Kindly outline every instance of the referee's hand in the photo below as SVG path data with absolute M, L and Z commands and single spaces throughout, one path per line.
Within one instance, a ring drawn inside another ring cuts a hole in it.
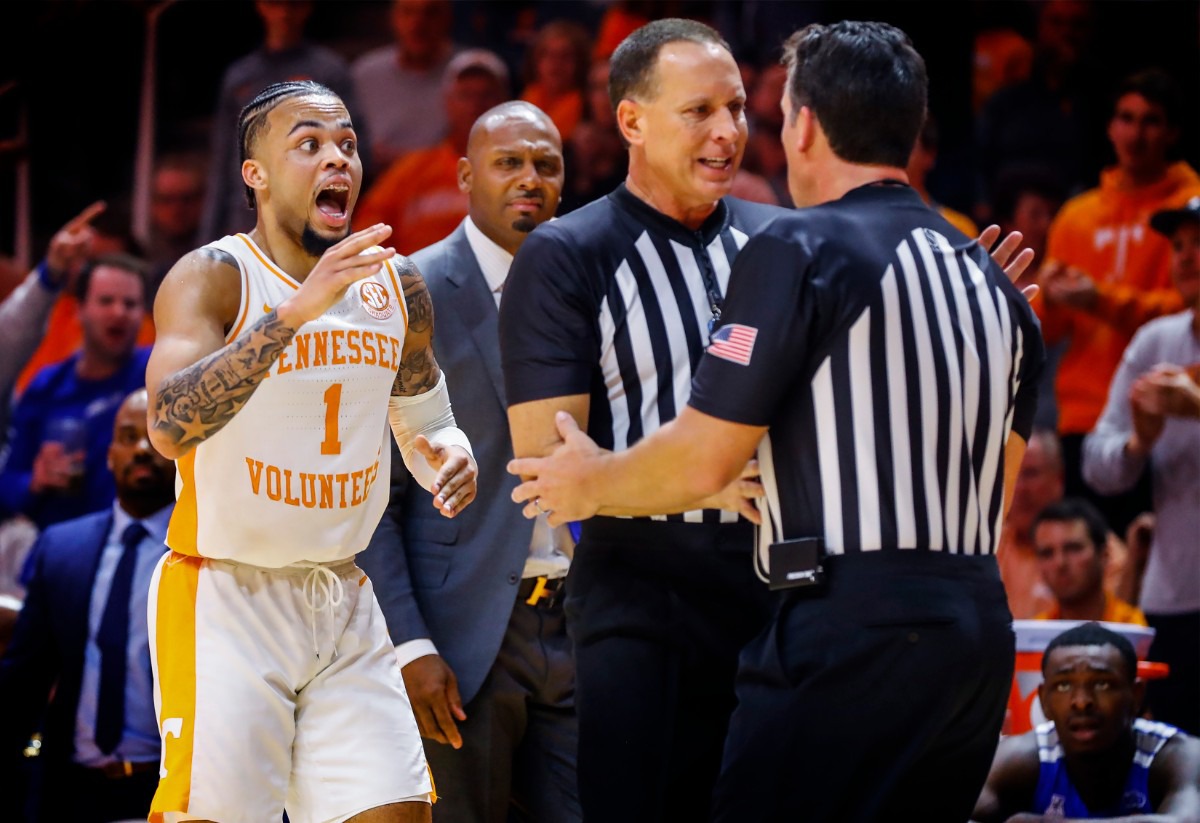
M 587 519 L 595 515 L 601 506 L 596 496 L 595 473 L 599 464 L 609 452 L 602 449 L 583 432 L 570 414 L 560 410 L 555 416 L 556 427 L 563 442 L 548 455 L 540 458 L 518 458 L 509 462 L 507 469 L 509 473 L 521 476 L 525 480 L 512 491 L 513 502 L 525 504 L 521 512 L 528 520 L 544 514 L 551 526 L 558 526 L 568 522 Z
M 700 508 L 714 508 L 735 512 L 756 525 L 761 525 L 762 517 L 755 500 L 764 496 L 764 490 L 761 484 L 759 462 L 755 459 L 751 459 L 740 475 L 720 492 L 702 501 Z
M 1001 232 L 1000 226 L 993 224 L 984 229 L 977 240 L 984 249 L 989 251 L 990 256 L 1005 272 L 1012 283 L 1016 284 L 1032 263 L 1035 256 L 1034 250 L 1027 247 L 1023 248 L 1014 256 L 1024 239 L 1022 233 L 1015 231 L 1011 232 L 997 245 Z M 1035 283 L 1020 289 L 1027 300 L 1032 300 L 1040 289 Z

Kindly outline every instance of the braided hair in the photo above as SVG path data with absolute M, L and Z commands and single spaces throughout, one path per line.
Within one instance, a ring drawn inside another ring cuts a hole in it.
M 261 91 L 241 110 L 238 121 L 239 147 L 239 166 L 251 157 L 254 145 L 266 125 L 268 113 L 282 102 L 293 97 L 304 96 L 325 96 L 340 100 L 339 96 L 326 86 L 311 80 L 281 82 L 270 85 Z M 256 208 L 254 189 L 244 185 L 248 205 L 252 209 Z

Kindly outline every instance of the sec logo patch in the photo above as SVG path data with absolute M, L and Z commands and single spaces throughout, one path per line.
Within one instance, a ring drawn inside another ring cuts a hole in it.
M 386 288 L 382 285 L 374 281 L 367 281 L 360 284 L 360 293 L 364 308 L 372 317 L 382 320 L 391 316 L 395 310 L 395 306 Z

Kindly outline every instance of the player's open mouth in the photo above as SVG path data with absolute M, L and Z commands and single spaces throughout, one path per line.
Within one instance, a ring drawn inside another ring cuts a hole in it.
M 716 170 L 729 170 L 732 166 L 733 158 L 730 157 L 726 158 L 701 158 L 699 162 L 706 167 Z
M 1067 727 L 1071 736 L 1077 740 L 1085 741 L 1089 741 L 1098 736 L 1101 730 L 1101 721 L 1097 718 L 1074 718 L 1068 721 Z
M 334 182 L 324 187 L 318 192 L 315 203 L 321 213 L 332 220 L 338 222 L 344 221 L 346 217 L 350 192 L 350 188 L 347 184 Z

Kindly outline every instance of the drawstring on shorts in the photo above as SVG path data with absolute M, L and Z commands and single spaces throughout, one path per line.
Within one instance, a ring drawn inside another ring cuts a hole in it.
M 339 575 L 327 566 L 319 564 L 296 564 L 302 567 L 310 568 L 303 581 L 305 601 L 310 613 L 310 619 L 315 655 L 320 659 L 316 622 L 318 610 L 327 609 L 331 623 L 330 628 L 330 635 L 333 648 L 333 657 L 337 657 L 336 638 L 333 625 L 335 617 L 334 609 L 342 603 L 345 593 L 343 583 Z

